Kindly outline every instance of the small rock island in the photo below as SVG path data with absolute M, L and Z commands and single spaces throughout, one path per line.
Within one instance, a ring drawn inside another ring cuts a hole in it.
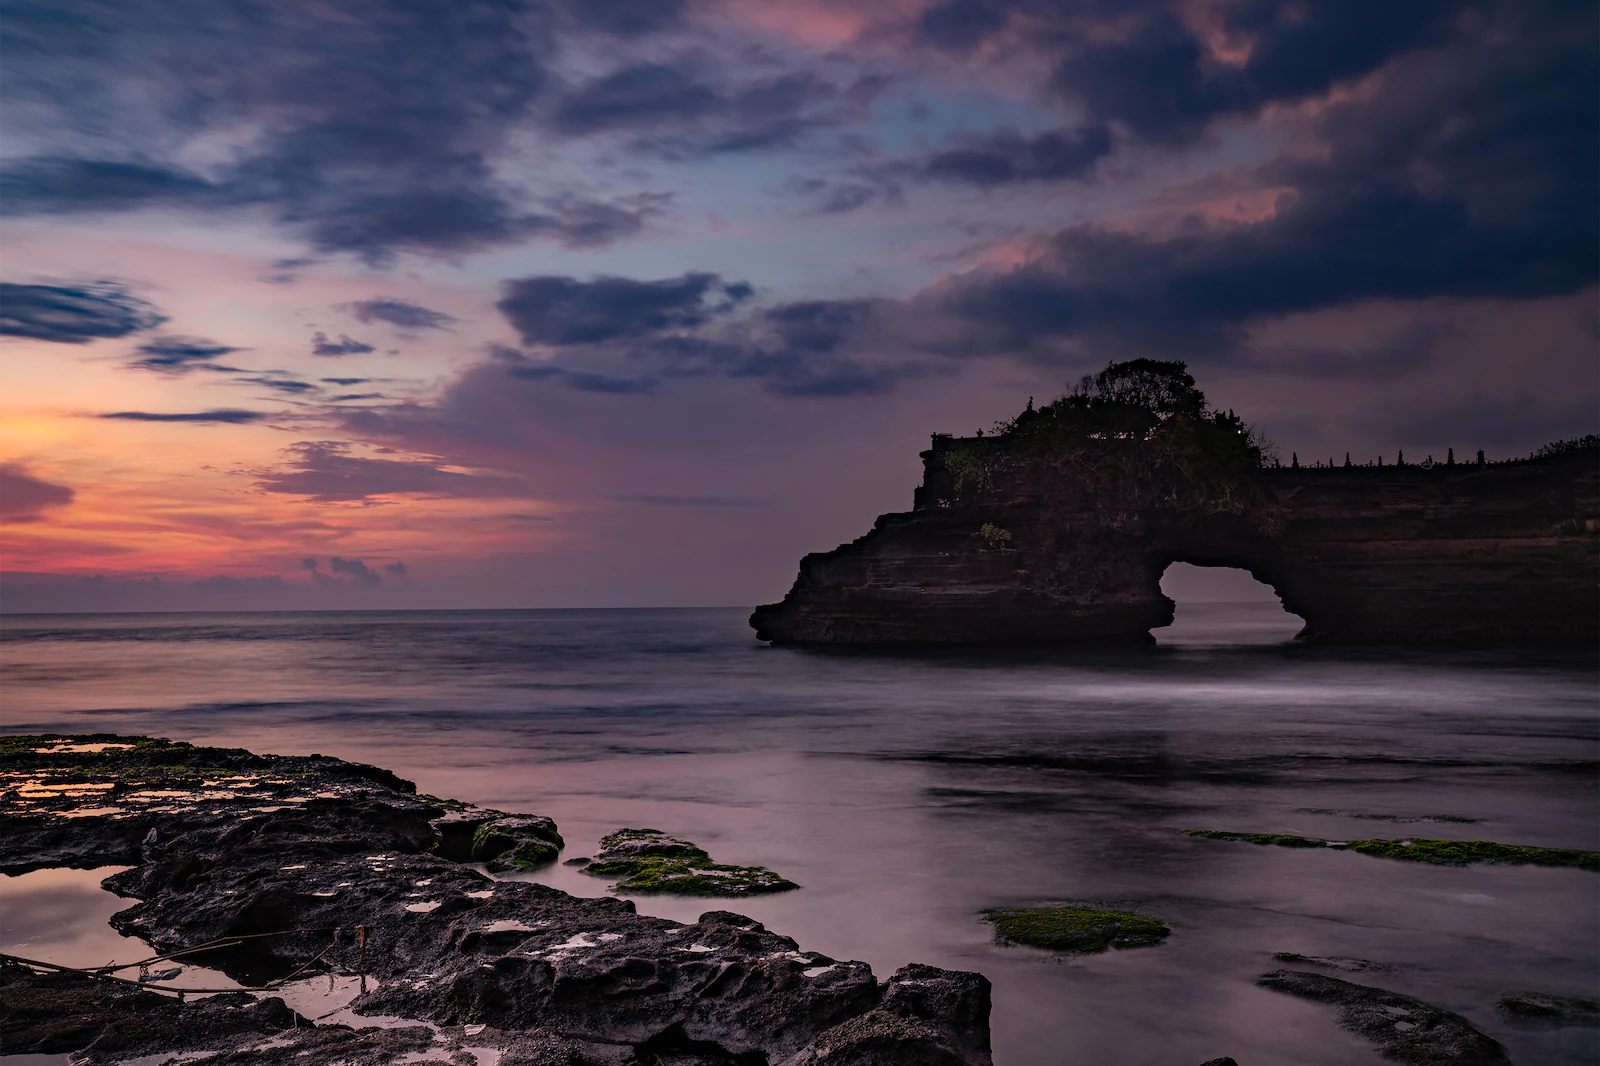
M 911 512 L 880 515 L 870 533 L 828 552 L 808 555 L 784 600 L 757 608 L 750 620 L 758 639 L 787 644 L 934 644 L 1055 645 L 1094 641 L 1150 643 L 1150 629 L 1172 624 L 1175 604 L 1160 589 L 1161 574 L 1174 562 L 1244 569 L 1276 591 L 1286 609 L 1306 620 L 1300 639 L 1327 644 L 1593 644 L 1600 636 L 1600 437 L 1552 443 L 1525 460 L 1423 462 L 1282 464 L 1238 415 L 1211 409 L 1183 363 L 1140 359 L 1112 365 L 1051 404 L 1027 410 L 989 436 L 934 436 Z

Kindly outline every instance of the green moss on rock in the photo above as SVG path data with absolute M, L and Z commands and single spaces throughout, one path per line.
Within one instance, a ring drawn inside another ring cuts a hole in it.
M 1600 852 L 1538 847 L 1515 846 L 1480 840 L 1464 841 L 1421 839 L 1404 840 L 1364 840 L 1352 842 L 1350 848 L 1361 853 L 1394 859 L 1460 866 L 1476 863 L 1489 863 L 1568 867 L 1600 871 Z
M 788 891 L 800 887 L 769 869 L 716 863 L 704 850 L 692 842 L 669 836 L 656 829 L 621 829 L 602 838 L 600 852 L 581 870 L 589 875 L 616 879 L 613 890 L 640 894 L 655 893 L 695 896 L 732 897 Z
M 1600 852 L 1566 849 L 1518 846 L 1478 840 L 1459 841 L 1417 838 L 1332 841 L 1295 835 L 1190 829 L 1182 831 L 1187 836 L 1218 840 L 1246 842 L 1259 845 L 1347 850 L 1389 859 L 1453 866 L 1487 863 L 1566 867 L 1600 871 Z
M 564 843 L 551 819 L 540 816 L 510 815 L 485 822 L 476 829 L 471 842 L 470 857 L 475 861 L 486 863 L 491 872 L 503 872 L 516 869 L 530 869 L 547 864 L 555 859 Z
M 487 868 L 492 872 L 506 872 L 512 870 L 530 870 L 552 863 L 559 856 L 559 849 L 556 845 L 540 840 L 528 840 L 521 843 L 487 863 Z
M 994 926 L 997 940 L 1003 943 L 1018 944 L 1080 954 L 1098 953 L 1111 948 L 1126 948 L 1156 945 L 1171 932 L 1161 921 L 1130 913 L 1083 907 L 1035 907 L 1031 908 L 1000 908 L 983 911 L 982 918 Z

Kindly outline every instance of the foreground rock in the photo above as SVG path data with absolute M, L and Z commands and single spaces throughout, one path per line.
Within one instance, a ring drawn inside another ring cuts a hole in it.
M 522 830 L 500 855 L 545 838 L 539 820 L 432 801 L 385 771 L 318 757 L 282 757 L 103 736 L 11 739 L 0 753 L 0 872 L 14 873 L 49 865 L 132 865 L 105 884 L 137 903 L 113 917 L 113 926 L 168 953 L 222 940 L 223 945 L 189 957 L 254 988 L 301 971 L 364 984 L 352 1007 L 363 1015 L 400 1018 L 397 1029 L 351 1032 L 296 1018 L 269 996 L 148 1005 L 150 993 L 69 975 L 39 976 L 11 966 L 0 983 L 0 1045 L 7 1053 L 83 1051 L 91 1064 L 147 1051 L 220 1052 L 214 1063 L 296 1061 L 314 1038 L 322 1061 L 385 1062 L 404 1049 L 450 1059 L 466 1041 L 502 1051 L 501 1063 L 821 1064 L 988 1064 L 989 986 L 983 976 L 912 965 L 880 983 L 865 964 L 821 956 L 739 914 L 711 910 L 692 925 L 640 916 L 625 899 L 580 899 L 536 883 L 496 881 L 447 856 L 483 844 L 485 824 Z
M 1510 1062 L 1499 1043 L 1475 1029 L 1465 1018 L 1411 997 L 1310 972 L 1277 969 L 1262 976 L 1256 982 L 1263 987 L 1340 1007 L 1340 1025 L 1376 1043 L 1384 1057 L 1413 1066 L 1506 1066 Z
M 794 586 L 781 602 L 757 608 L 750 620 L 759 639 L 783 643 L 1060 644 L 1093 640 L 1150 641 L 1149 630 L 1172 624 L 1174 604 L 1160 589 L 1161 574 L 1172 561 L 1242 568 L 1277 591 L 1286 609 L 1305 619 L 1305 639 L 1339 644 L 1556 643 L 1593 647 L 1600 633 L 1593 592 L 1600 575 L 1600 444 L 1593 437 L 1553 446 L 1542 457 L 1516 462 L 1299 468 L 1263 466 L 1261 453 L 1237 417 L 1211 410 L 1182 365 L 1138 360 L 1109 368 L 1075 394 L 1022 415 L 996 435 L 965 438 L 934 435 L 911 511 L 882 515 L 860 539 L 802 559 Z

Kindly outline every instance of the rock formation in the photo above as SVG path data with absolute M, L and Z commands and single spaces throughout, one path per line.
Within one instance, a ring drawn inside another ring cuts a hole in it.
M 750 621 L 760 639 L 783 643 L 1048 645 L 1097 640 L 1150 642 L 1149 629 L 1171 624 L 1175 604 L 1159 589 L 1162 572 L 1173 562 L 1242 568 L 1275 590 L 1286 608 L 1306 621 L 1301 638 L 1324 643 L 1582 643 L 1600 640 L 1600 453 L 1592 438 L 1522 462 L 1326 467 L 1269 467 L 1246 427 L 1233 414 L 1209 411 L 1182 365 L 1140 360 L 1112 367 L 1054 405 L 1025 413 L 993 437 L 934 436 L 912 511 L 880 516 L 869 534 L 829 552 L 804 557 L 796 583 L 782 602 L 757 608 Z
M 1461 1015 L 1408 996 L 1307 971 L 1275 970 L 1259 977 L 1258 986 L 1340 1007 L 1340 1026 L 1374 1041 L 1384 1058 L 1413 1066 L 1509 1066 L 1510 1061 L 1498 1042 L 1478 1031 Z
M 525 838 L 559 842 L 553 822 L 424 797 L 388 771 L 320 756 L 267 756 L 140 737 L 0 737 L 0 875 L 54 866 L 131 865 L 104 885 L 137 902 L 111 919 L 118 931 L 145 939 L 163 958 L 213 967 L 254 990 L 185 1003 L 159 996 L 160 980 L 143 984 L 113 970 L 70 972 L 0 956 L 0 1052 L 74 1053 L 89 1066 L 151 1054 L 234 1066 L 342 1061 L 353 1066 L 474 1061 L 473 1048 L 505 1066 L 731 1066 L 827 1063 L 831 1066 L 989 1066 L 989 983 L 983 976 L 911 963 L 881 982 L 864 962 L 829 959 L 739 914 L 710 909 L 690 925 L 637 914 L 631 900 L 577 898 L 536 882 L 491 879 L 466 863 L 471 847 L 483 850 L 485 825 L 500 827 L 508 852 Z M 299 1017 L 280 998 L 292 977 L 309 984 L 348 982 L 358 1015 L 388 1020 L 375 1029 Z

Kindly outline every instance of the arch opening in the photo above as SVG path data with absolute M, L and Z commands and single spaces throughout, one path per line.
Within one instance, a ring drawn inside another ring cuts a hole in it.
M 1178 561 L 1169 564 L 1161 575 L 1161 591 L 1176 604 L 1173 624 L 1152 631 L 1158 646 L 1210 647 L 1284 644 L 1292 640 L 1305 624 L 1302 618 L 1286 610 L 1273 589 L 1243 569 Z

